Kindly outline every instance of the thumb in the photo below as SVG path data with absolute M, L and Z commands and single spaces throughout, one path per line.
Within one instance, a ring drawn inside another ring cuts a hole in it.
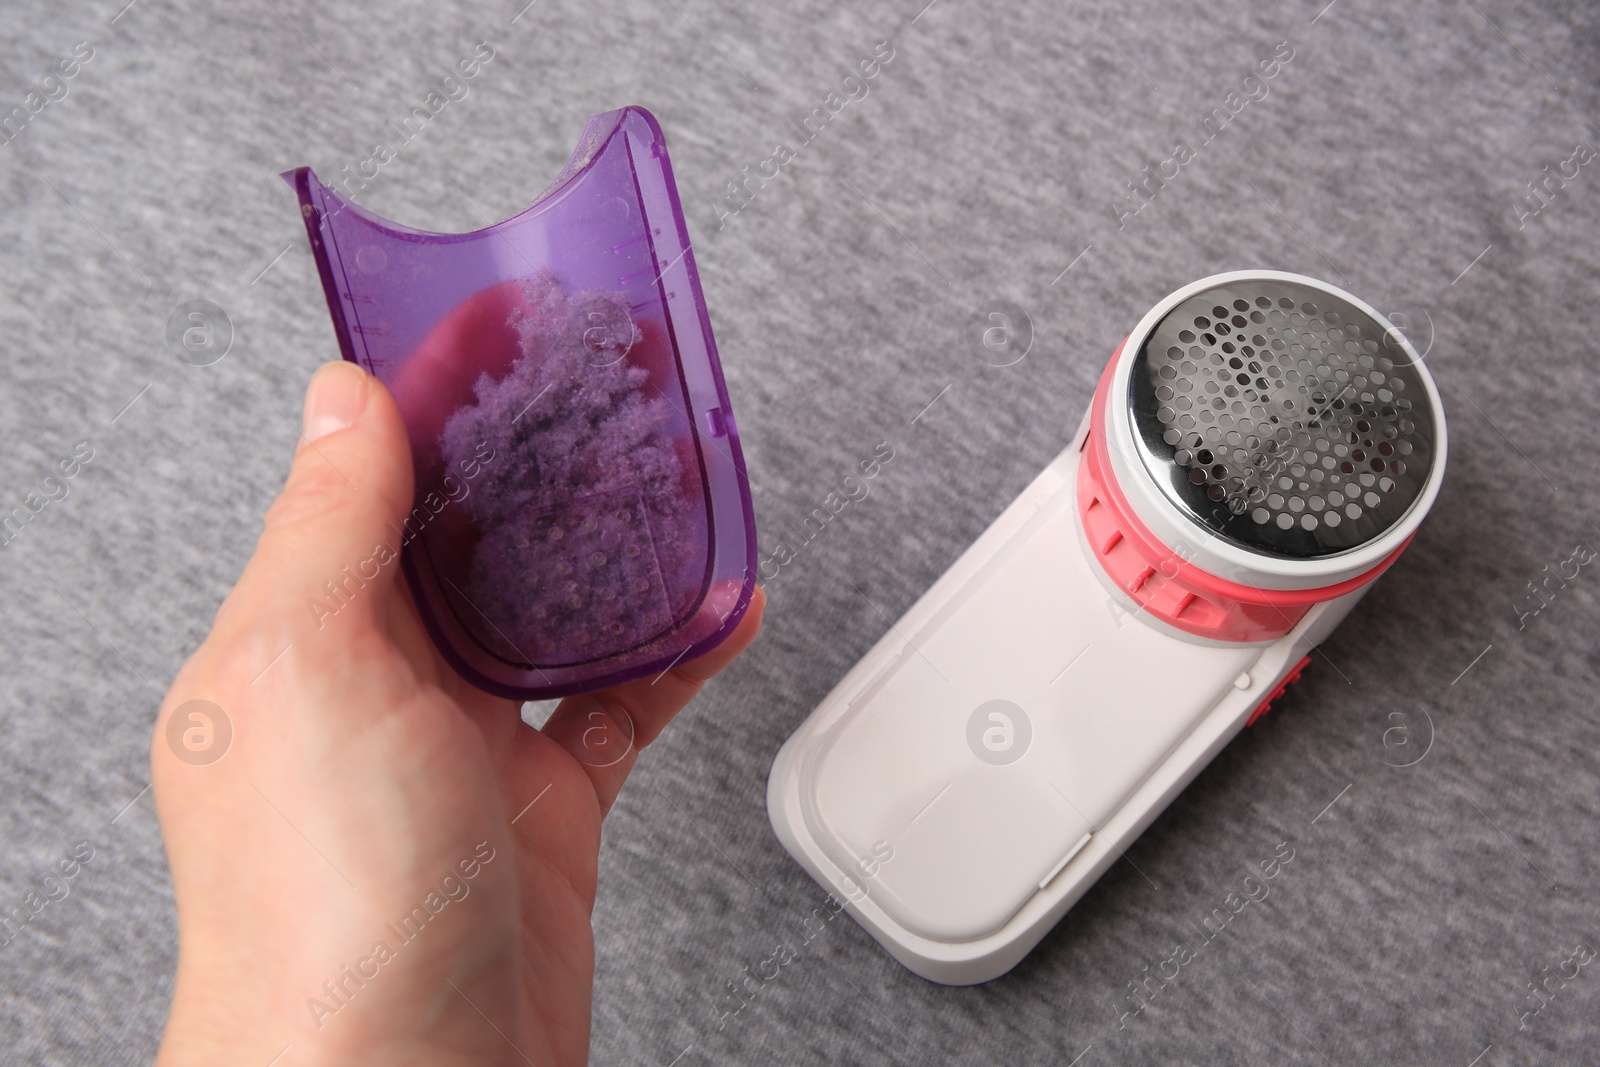
M 293 609 L 305 624 L 321 630 L 327 615 L 352 610 L 371 617 L 395 582 L 401 544 L 396 529 L 412 504 L 413 480 L 409 444 L 399 410 L 385 386 L 353 362 L 326 363 L 312 377 L 306 397 L 302 435 L 286 485 L 264 517 L 264 532 L 232 597 L 247 605 L 247 615 Z

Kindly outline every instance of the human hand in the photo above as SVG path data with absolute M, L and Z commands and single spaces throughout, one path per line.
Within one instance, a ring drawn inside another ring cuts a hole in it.
M 344 567 L 369 557 L 411 505 L 412 471 L 401 417 L 386 388 L 351 363 L 320 368 L 307 395 L 305 433 L 285 490 L 269 510 L 256 552 L 217 615 L 211 633 L 180 672 L 162 705 L 152 743 L 152 777 L 177 900 L 180 946 L 176 988 L 158 1065 L 580 1064 L 587 1058 L 593 971 L 592 914 L 601 823 L 637 757 L 698 690 L 756 638 L 765 599 L 759 589 L 735 631 L 716 649 L 663 675 L 564 700 L 541 732 L 522 725 L 517 703 L 473 689 L 438 656 L 391 561 L 329 618 L 306 607 Z M 231 725 L 231 742 L 210 735 L 220 760 L 174 742 L 187 729 L 220 731 Z M 706 610 L 727 610 L 736 591 L 713 590 Z

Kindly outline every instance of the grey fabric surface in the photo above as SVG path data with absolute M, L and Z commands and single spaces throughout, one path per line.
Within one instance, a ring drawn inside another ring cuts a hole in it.
M 276 171 L 307 162 L 329 179 L 358 164 L 479 40 L 496 56 L 360 197 L 376 212 L 424 229 L 465 230 L 516 212 L 558 171 L 587 116 L 630 102 L 651 107 L 666 128 L 752 476 L 764 552 L 884 440 L 896 450 L 866 500 L 853 504 L 773 579 L 766 636 L 649 751 L 608 821 L 602 861 L 593 1062 L 611 1064 L 1585 1063 L 1600 1045 L 1600 974 L 1583 969 L 1535 1016 L 1529 989 L 1599 937 L 1599 570 L 1585 565 L 1535 615 L 1529 586 L 1599 539 L 1594 453 L 1600 164 L 1588 162 L 1544 203 L 1527 186 L 1599 141 L 1600 13 L 1558 0 L 978 3 L 962 0 L 748 6 L 689 0 L 400 3 L 387 8 L 299 1 L 11 3 L 0 45 L 0 114 L 9 113 L 80 40 L 94 53 L 0 152 L 1 494 L 9 511 L 85 440 L 94 456 L 0 552 L 5 614 L 0 695 L 0 905 L 9 912 L 84 841 L 93 857 L 0 954 L 0 1061 L 112 1065 L 153 1056 L 171 987 L 176 929 L 165 858 L 147 787 L 147 737 L 160 696 L 238 573 L 289 463 L 306 376 L 337 351 L 293 200 Z M 803 945 L 794 929 L 825 897 L 778 845 L 765 818 L 764 783 L 775 749 L 833 684 L 1063 445 L 1109 353 L 1149 305 L 1184 281 L 1247 265 L 1318 274 L 1424 326 L 1454 434 L 1445 492 L 1415 542 L 1271 715 L 1230 747 L 1015 972 L 983 988 L 943 989 L 909 975 L 844 915 Z M 1136 1016 L 1128 993 L 1282 841 L 1296 851 L 1265 902 L 1250 905 Z M 977 361 L 962 336 L 973 309 L 994 298 L 1023 305 L 1037 334 L 1026 360 L 1001 370 Z M 192 298 L 225 308 L 234 334 L 227 357 L 206 368 L 180 363 L 165 337 L 170 313 Z M 883 40 L 894 58 L 808 145 L 793 130 Z M 800 956 L 736 1015 L 727 988 L 787 940 Z M 721 198 L 783 142 L 797 156 L 737 214 Z M 1182 142 L 1195 156 L 1134 215 L 1127 187 Z M 1269 81 L 1243 80 L 1284 41 L 1294 55 Z M 1217 107 L 1238 112 L 1208 145 L 1194 127 Z

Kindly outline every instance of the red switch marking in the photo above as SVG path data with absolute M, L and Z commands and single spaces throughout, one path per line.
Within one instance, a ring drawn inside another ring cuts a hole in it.
M 1297 663 L 1279 684 L 1254 710 L 1247 721 L 1246 726 L 1253 725 L 1258 719 L 1269 711 L 1273 702 L 1283 695 L 1289 685 L 1297 681 L 1300 677 L 1304 669 L 1310 662 L 1310 656 L 1306 655 Z

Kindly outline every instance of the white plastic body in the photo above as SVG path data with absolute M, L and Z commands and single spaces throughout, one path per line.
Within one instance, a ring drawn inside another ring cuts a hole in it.
M 1084 543 L 1074 489 L 1087 426 L 829 694 L 779 751 L 768 781 L 769 816 L 783 845 L 899 962 L 926 979 L 955 986 L 992 980 L 1018 963 L 1233 736 L 1294 666 L 1343 619 L 1364 589 L 1312 608 L 1291 634 L 1270 643 L 1225 645 L 1193 638 L 1149 618 L 1111 585 Z M 1021 707 L 1026 726 L 1008 709 L 974 716 L 980 706 L 999 699 Z

